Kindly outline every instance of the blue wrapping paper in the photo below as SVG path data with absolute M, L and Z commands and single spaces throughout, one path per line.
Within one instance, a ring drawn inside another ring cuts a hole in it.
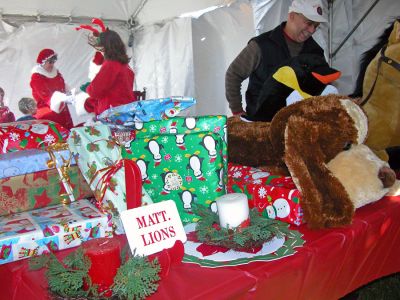
M 134 127 L 135 122 L 148 122 L 154 120 L 165 120 L 176 116 L 185 110 L 196 104 L 196 100 L 194 98 L 186 97 L 170 97 L 168 98 L 152 99 L 133 102 L 128 104 L 111 108 L 105 111 L 96 118 L 103 123 L 127 127 Z
M 46 170 L 50 169 L 49 168 L 47 163 L 50 159 L 48 152 L 44 150 L 34 149 L 29 149 L 22 151 L 5 153 L 0 155 L 0 179 L 10 177 L 18 176 Z M 54 152 L 57 162 L 57 166 L 61 166 L 63 162 L 63 158 L 67 160 L 71 158 L 71 165 L 75 165 L 76 163 L 69 150 L 62 150 Z

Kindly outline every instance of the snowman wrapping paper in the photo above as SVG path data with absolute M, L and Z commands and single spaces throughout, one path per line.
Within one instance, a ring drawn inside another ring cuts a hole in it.
M 181 219 L 184 224 L 198 221 L 198 217 L 191 212 L 193 203 L 204 205 L 213 209 L 215 205 L 215 199 L 226 193 L 227 155 L 226 130 L 226 116 L 198 116 L 196 117 L 177 117 L 166 120 L 155 121 L 134 124 L 136 129 L 132 135 L 132 140 L 126 142 L 122 152 L 122 157 L 134 160 L 141 170 L 143 186 L 154 202 L 158 202 L 171 199 L 176 203 Z
M 68 137 L 69 131 L 57 123 L 45 120 L 28 120 L 30 121 L 8 123 L 0 124 L 0 141 L 1 153 L 14 152 L 29 149 L 41 149 L 45 150 L 47 146 L 51 145 L 58 142 L 65 142 L 66 138 Z
M 290 224 L 299 225 L 305 223 L 301 206 L 301 196 L 300 192 L 296 187 L 291 177 L 279 176 L 274 175 L 266 171 L 252 167 L 239 165 L 230 163 L 228 166 L 228 179 L 227 188 L 228 192 L 237 192 L 244 193 L 248 196 L 250 208 L 256 208 L 265 218 L 276 219 Z

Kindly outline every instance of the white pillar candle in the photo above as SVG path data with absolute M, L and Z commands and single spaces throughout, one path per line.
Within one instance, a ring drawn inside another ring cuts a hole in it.
M 249 218 L 249 211 L 248 200 L 246 195 L 241 193 L 231 193 L 222 196 L 216 199 L 216 202 L 219 216 L 220 226 L 226 228 L 234 228 L 238 226 L 242 223 Z

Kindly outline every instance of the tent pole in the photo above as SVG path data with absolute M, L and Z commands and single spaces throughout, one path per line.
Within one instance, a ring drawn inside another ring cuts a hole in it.
M 30 22 L 38 22 L 57 23 L 74 24 L 78 24 L 91 23 L 92 17 L 80 17 L 64 16 L 40 15 L 40 14 L 33 16 L 34 15 L 27 16 L 29 15 L 7 14 L 2 14 L 0 19 L 10 24 Z M 126 20 L 110 19 L 102 19 L 106 24 L 110 24 L 127 26 L 128 25 Z
M 354 32 L 375 6 L 380 0 L 375 0 L 375 1 L 370 7 L 364 14 L 362 17 L 353 28 L 347 35 L 344 39 L 333 53 L 330 58 L 330 60 L 334 58 L 339 50 L 340 50 L 345 43 Z
M 333 1 L 335 0 L 328 0 L 328 11 L 329 17 L 328 36 L 328 62 L 331 67 L 332 65 L 332 55 L 331 57 L 332 52 L 332 48 L 333 30 Z

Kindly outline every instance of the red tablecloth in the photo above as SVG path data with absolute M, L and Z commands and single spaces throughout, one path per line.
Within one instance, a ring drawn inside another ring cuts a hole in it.
M 301 231 L 306 242 L 295 255 L 271 262 L 254 262 L 247 265 L 211 269 L 192 264 L 183 264 L 173 267 L 167 277 L 162 281 L 156 294 L 151 299 L 284 299 L 337 299 L 357 288 L 380 277 L 400 271 L 400 258 L 398 254 L 400 247 L 400 197 L 386 197 L 378 202 L 361 208 L 357 212 L 352 225 L 344 228 L 336 229 L 312 231 L 303 226 L 293 228 Z M 47 298 L 46 285 L 44 272 L 33 272 L 28 270 L 28 262 L 24 260 L 0 266 L 0 299 L 42 300 Z M 56 254 L 63 257 L 72 250 L 68 249 Z M 116 237 L 126 242 L 124 235 Z

